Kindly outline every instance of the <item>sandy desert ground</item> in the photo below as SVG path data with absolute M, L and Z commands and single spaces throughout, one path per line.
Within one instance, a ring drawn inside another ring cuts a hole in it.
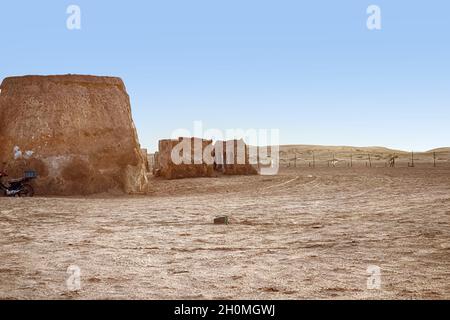
M 434 168 L 429 165 L 412 168 L 318 167 L 283 168 L 278 176 L 229 177 L 167 181 L 152 179 L 152 192 L 148 196 L 118 197 L 103 195 L 86 198 L 44 198 L 20 199 L 0 198 L 0 298 L 5 299 L 324 299 L 450 299 L 450 165 L 446 163 Z M 76 292 L 67 291 L 67 269 L 71 264 L 81 268 L 81 290 Z M 367 290 L 367 269 L 371 264 L 381 268 L 381 289 Z M 219 215 L 229 215 L 231 225 L 213 225 L 213 218 Z

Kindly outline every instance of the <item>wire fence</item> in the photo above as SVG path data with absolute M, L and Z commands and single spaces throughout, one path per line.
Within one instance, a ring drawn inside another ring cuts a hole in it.
M 450 151 L 440 152 L 426 152 L 394 153 L 390 154 L 371 152 L 361 153 L 345 152 L 326 152 L 322 151 L 318 152 L 311 151 L 295 152 L 280 151 L 280 163 L 282 167 L 347 167 L 418 167 L 438 167 L 450 165 Z
M 441 167 L 450 166 L 450 151 L 438 152 L 431 152 L 391 153 L 393 154 L 374 152 L 350 152 L 314 151 L 310 150 L 308 151 L 295 152 L 289 151 L 280 151 L 280 166 L 290 168 L 301 168 L 310 167 L 308 168 L 323 167 L 339 168 L 346 167 L 366 167 L 370 168 L 393 167 Z M 158 166 L 156 154 L 148 154 L 148 159 L 150 170 Z

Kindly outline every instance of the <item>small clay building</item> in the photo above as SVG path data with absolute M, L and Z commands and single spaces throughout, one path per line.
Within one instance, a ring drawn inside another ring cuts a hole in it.
M 180 138 L 177 140 L 163 140 L 159 141 L 159 151 L 155 155 L 155 159 L 154 163 L 155 167 L 154 172 L 155 176 L 160 176 L 167 179 L 174 179 L 198 177 L 210 177 L 214 176 L 214 170 L 213 157 L 210 162 L 203 158 L 203 154 L 209 152 L 211 155 L 212 147 L 212 141 L 195 138 Z
M 215 152 L 215 170 L 221 172 L 226 175 L 254 175 L 258 174 L 257 163 L 258 162 L 252 163 L 250 155 L 250 149 L 241 138 L 241 140 L 217 141 L 214 148 Z
M 211 177 L 215 176 L 219 173 L 226 175 L 251 175 L 258 174 L 257 165 L 253 165 L 250 160 L 249 147 L 245 144 L 243 140 L 220 141 L 213 144 L 213 140 L 205 140 L 197 138 L 180 138 L 173 140 L 163 140 L 159 141 L 159 150 L 154 155 L 154 165 L 153 174 L 167 179 L 174 179 L 200 177 Z

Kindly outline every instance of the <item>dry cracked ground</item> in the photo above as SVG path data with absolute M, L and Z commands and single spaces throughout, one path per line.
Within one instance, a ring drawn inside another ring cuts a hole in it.
M 22 199 L 0 198 L 0 298 L 5 299 L 355 299 L 450 299 L 450 167 L 428 168 L 319 168 L 283 169 L 278 176 L 227 177 L 173 181 L 152 180 L 152 192 L 149 196 L 117 197 L 105 195 L 86 198 L 44 198 Z M 81 289 L 74 293 L 67 288 L 68 268 L 73 264 L 81 269 Z M 367 271 L 370 266 L 377 266 L 381 269 L 379 289 L 369 290 L 367 284 L 370 275 Z M 213 225 L 212 220 L 219 215 L 229 215 L 231 225 Z

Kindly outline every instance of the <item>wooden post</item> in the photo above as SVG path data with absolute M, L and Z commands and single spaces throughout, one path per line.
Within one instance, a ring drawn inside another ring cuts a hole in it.
M 436 152 L 433 152 L 434 166 L 435 168 L 436 166 Z
M 257 166 L 259 170 L 260 168 L 260 148 L 261 147 L 257 146 Z
M 353 156 L 351 153 L 350 166 L 351 167 L 353 167 Z
M 315 168 L 315 154 L 313 150 L 313 168 Z
M 415 166 L 414 159 L 414 153 L 412 150 L 411 156 L 412 162 L 411 163 L 411 167 L 414 167 Z
M 371 157 L 370 154 L 368 154 L 369 164 L 370 167 L 372 167 Z
M 294 166 L 296 169 L 297 165 L 297 153 L 295 153 Z

